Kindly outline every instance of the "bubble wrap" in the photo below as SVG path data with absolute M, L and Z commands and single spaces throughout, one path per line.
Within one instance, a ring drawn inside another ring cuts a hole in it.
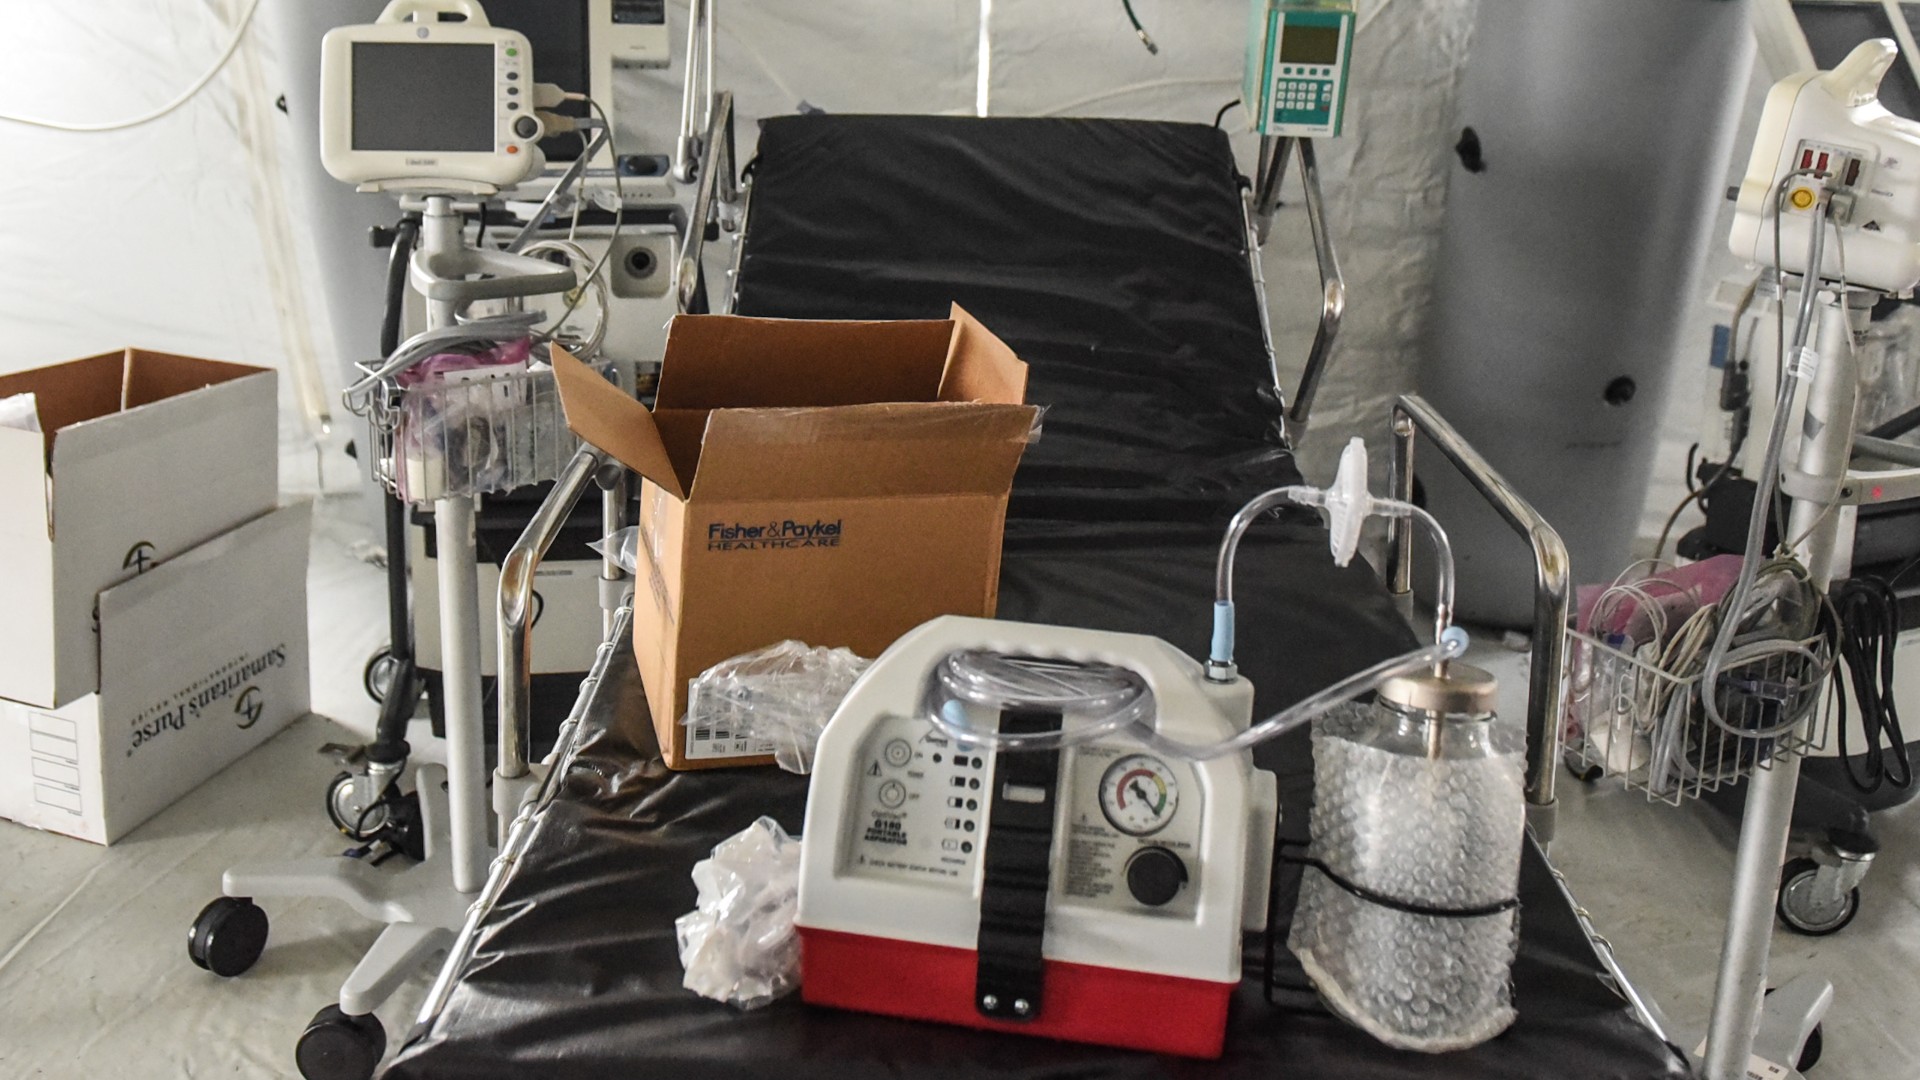
M 1472 907 L 1495 903 L 1515 896 L 1524 823 L 1521 750 L 1497 741 L 1495 757 L 1433 761 L 1355 742 L 1377 722 L 1358 706 L 1323 717 L 1313 731 L 1316 795 L 1312 818 L 1312 854 L 1349 881 L 1390 897 L 1437 907 Z M 1320 993 L 1338 1014 L 1392 1047 L 1435 1053 L 1475 1046 L 1504 1030 L 1514 1018 L 1508 979 L 1517 944 L 1517 911 L 1470 919 L 1412 915 L 1362 900 L 1308 867 L 1303 879 L 1289 944 Z

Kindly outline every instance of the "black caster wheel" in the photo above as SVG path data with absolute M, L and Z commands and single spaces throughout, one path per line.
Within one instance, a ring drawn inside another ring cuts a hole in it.
M 1604 775 L 1604 768 L 1596 764 L 1589 764 L 1583 765 L 1569 760 L 1566 766 L 1568 771 L 1573 778 L 1581 783 L 1590 784 L 1598 782 Z
M 195 919 L 189 931 L 188 954 L 195 965 L 223 978 L 238 976 L 251 968 L 262 954 L 269 934 L 268 918 L 260 907 L 247 898 L 220 897 L 208 904 Z
M 383 646 L 370 656 L 363 670 L 363 687 L 370 698 L 377 703 L 383 703 L 391 687 L 399 664 L 392 655 L 390 646 Z
M 316 1013 L 296 1044 L 295 1059 L 300 1075 L 307 1080 L 370 1080 L 385 1051 L 387 1036 L 381 1023 L 375 1015 L 348 1016 L 336 1005 L 327 1006 Z
M 354 798 L 354 775 L 343 770 L 328 783 L 325 800 L 327 815 L 339 831 L 357 842 L 364 842 L 370 839 L 386 825 L 390 813 L 384 801 L 365 807 L 358 806 Z
M 424 823 L 421 812 L 418 791 L 397 797 L 393 802 L 385 834 L 387 840 L 406 857 L 417 862 L 426 860 Z
M 1843 902 L 1836 904 L 1819 904 L 1812 897 L 1812 888 L 1820 866 L 1809 857 L 1790 860 L 1783 869 L 1776 907 L 1777 914 L 1787 928 L 1805 936 L 1827 936 L 1838 932 L 1852 921 L 1859 909 L 1860 895 L 1857 887 L 1849 891 Z

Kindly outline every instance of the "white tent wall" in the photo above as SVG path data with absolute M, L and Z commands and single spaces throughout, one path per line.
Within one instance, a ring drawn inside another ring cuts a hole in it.
M 332 406 L 345 358 L 328 323 L 312 240 L 329 222 L 310 219 L 298 176 L 310 155 L 273 102 L 285 88 L 271 27 L 277 6 L 328 0 L 267 0 L 232 61 L 198 96 L 169 116 L 127 131 L 77 135 L 0 122 L 0 158 L 22 164 L 0 201 L 7 227 L 0 235 L 0 309 L 13 333 L 0 370 L 13 370 L 133 345 L 276 367 L 283 371 L 283 476 L 291 492 L 317 488 L 315 405 L 332 415 L 324 480 L 334 490 L 352 485 L 356 470 L 339 455 L 353 423 Z M 990 13 L 989 109 L 996 115 L 1055 113 L 1207 122 L 1238 93 L 1246 14 L 1244 0 L 1139 0 L 1135 7 L 1161 48 L 1156 56 L 1141 47 L 1117 0 L 852 0 L 807 6 L 772 0 L 729 0 L 719 5 L 719 84 L 737 92 L 742 153 L 750 153 L 757 118 L 789 112 L 802 102 L 831 111 L 974 113 L 982 12 Z M 1431 263 L 1444 203 L 1456 69 L 1465 54 L 1473 0 L 1382 0 L 1362 5 L 1348 137 L 1321 143 L 1329 210 L 1349 286 L 1349 312 L 1305 450 L 1308 473 L 1323 476 L 1350 432 L 1380 444 L 1390 396 L 1412 386 L 1411 344 L 1429 303 Z M 0 0 L 21 47 L 0 72 L 0 111 L 86 122 L 134 115 L 176 94 L 219 56 L 248 0 L 92 0 L 85 4 Z M 1319 300 L 1311 244 L 1293 176 L 1264 257 L 1278 356 L 1291 387 L 1313 335 Z M 677 70 L 626 76 L 620 95 L 622 152 L 668 152 L 680 105 Z M 300 383 L 295 357 L 317 357 L 325 391 Z M 684 33 L 685 5 L 670 11 L 676 56 Z M 1235 135 L 1243 166 L 1251 170 L 1254 138 Z M 1224 125 L 1236 131 L 1243 117 L 1230 109 Z
M 168 117 L 120 132 L 71 133 L 0 122 L 0 160 L 11 162 L 15 179 L 0 192 L 0 320 L 10 332 L 0 371 L 11 371 L 134 346 L 282 369 L 283 483 L 294 492 L 317 487 L 312 427 L 300 399 L 321 396 L 289 374 L 289 358 L 326 349 L 315 285 L 300 274 L 299 236 L 287 214 L 270 75 L 274 61 L 254 27 L 242 48 L 203 92 Z M 0 70 L 0 111 L 72 122 L 119 120 L 168 101 L 208 68 L 229 42 L 247 0 L 94 0 L 85 4 L 0 0 L 17 48 Z

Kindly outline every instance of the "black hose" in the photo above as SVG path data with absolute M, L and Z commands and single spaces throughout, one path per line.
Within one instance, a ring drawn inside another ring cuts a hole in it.
M 407 560 L 406 507 L 392 491 L 385 492 L 383 511 L 387 561 L 390 643 L 393 673 L 376 724 L 375 738 L 368 751 L 370 761 L 386 764 L 404 762 L 411 751 L 404 737 L 417 704 L 419 689 L 411 624 Z M 390 252 L 385 285 L 385 308 L 381 329 L 381 357 L 390 357 L 399 348 L 410 257 L 418 241 L 420 217 L 411 213 L 400 220 Z

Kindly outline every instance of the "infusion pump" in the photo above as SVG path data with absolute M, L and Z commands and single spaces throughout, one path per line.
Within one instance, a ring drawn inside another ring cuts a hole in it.
M 1832 71 L 1799 73 L 1778 81 L 1767 96 L 1749 164 L 1739 190 L 1730 246 L 1734 254 L 1766 268 L 1776 266 L 1775 191 L 1785 179 L 1784 205 L 1779 215 L 1778 266 L 1787 273 L 1805 272 L 1811 229 L 1828 202 L 1834 231 L 1824 248 L 1818 276 L 1884 292 L 1905 293 L 1920 281 L 1920 123 L 1893 114 L 1878 101 L 1878 86 L 1898 52 L 1891 40 L 1875 39 L 1860 44 Z
M 900 638 L 854 686 L 820 739 L 806 814 L 797 924 L 802 943 L 802 994 L 813 1004 L 1198 1057 L 1221 1053 L 1230 996 L 1239 982 L 1243 930 L 1263 929 L 1277 809 L 1276 782 L 1244 753 L 1195 762 L 1160 752 L 1123 731 L 1057 750 L 987 750 L 957 742 L 926 718 L 927 690 L 935 668 L 958 650 L 980 650 L 1050 662 L 1111 664 L 1136 672 L 1152 690 L 1159 734 L 1195 745 L 1222 741 L 1249 725 L 1253 690 L 1245 680 L 1209 683 L 1200 664 L 1157 637 L 944 616 Z M 970 716 L 970 729 L 1008 732 L 1058 729 L 1061 717 L 1010 710 L 1003 716 Z

